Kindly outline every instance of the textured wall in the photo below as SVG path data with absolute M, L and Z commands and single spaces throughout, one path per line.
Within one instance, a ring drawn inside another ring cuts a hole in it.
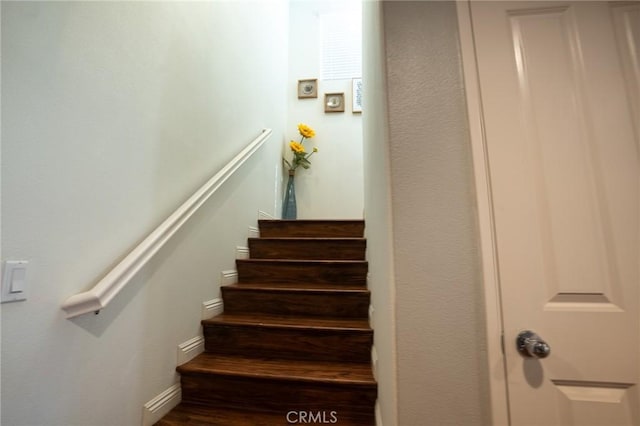
M 2 258 L 31 260 L 28 301 L 2 305 L 2 424 L 17 426 L 140 425 L 143 404 L 175 382 L 176 346 L 200 333 L 201 303 L 219 296 L 219 271 L 234 268 L 234 246 L 246 243 L 247 226 L 256 224 L 258 208 L 275 214 L 286 109 L 287 39 L 287 2 L 2 2 Z M 101 314 L 67 321 L 60 306 L 67 297 L 90 287 L 149 232 L 259 133 L 264 126 L 274 128 L 273 138 L 210 200 Z
M 455 2 L 403 2 L 384 2 L 384 25 L 388 90 L 388 107 L 396 303 L 398 375 L 398 425 L 476 425 L 488 423 L 487 398 L 481 280 L 470 146 L 464 100 Z

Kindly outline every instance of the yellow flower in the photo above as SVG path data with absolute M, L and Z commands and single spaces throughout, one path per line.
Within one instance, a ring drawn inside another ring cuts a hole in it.
M 315 131 L 307 125 L 300 123 L 298 126 L 299 133 L 304 137 L 307 138 L 313 138 L 315 135 Z
M 303 145 L 297 142 L 293 141 L 291 141 L 289 145 L 292 151 L 296 152 L 297 153 L 304 153 L 305 151 Z

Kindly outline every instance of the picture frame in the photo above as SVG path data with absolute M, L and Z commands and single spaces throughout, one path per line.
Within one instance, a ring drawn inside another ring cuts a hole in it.
M 362 78 L 353 78 L 352 81 L 352 113 L 362 113 Z
M 298 87 L 297 91 L 298 99 L 311 98 L 318 98 L 318 84 L 317 79 L 304 79 L 302 80 L 298 80 Z
M 345 110 L 345 105 L 344 92 L 340 93 L 325 93 L 324 104 L 324 109 L 325 113 L 344 112 Z

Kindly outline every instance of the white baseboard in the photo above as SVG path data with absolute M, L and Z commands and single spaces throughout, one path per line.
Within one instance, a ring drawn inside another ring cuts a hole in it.
M 251 238 L 258 238 L 260 237 L 260 233 L 259 228 L 251 226 L 249 226 L 248 237 Z
M 275 219 L 275 217 L 263 211 L 261 211 L 259 210 L 258 214 L 258 218 L 261 219 L 266 220 L 270 220 Z
M 226 285 L 233 284 L 237 283 L 238 279 L 238 274 L 237 270 L 227 270 L 221 272 L 221 277 L 220 284 L 221 286 Z
M 222 313 L 224 309 L 223 306 L 223 299 L 218 298 L 203 302 L 202 309 L 202 319 L 208 319 L 213 317 Z
M 377 369 L 378 363 L 378 358 L 377 351 L 374 345 L 372 345 L 371 353 L 372 367 L 372 371 L 375 379 L 378 380 L 378 373 Z
M 151 426 L 157 422 L 170 411 L 181 402 L 181 388 L 179 383 L 177 383 L 172 386 L 148 402 L 143 407 L 143 411 L 142 426 Z
M 375 329 L 374 318 L 375 308 L 370 303 L 368 311 L 368 315 L 369 323 L 372 329 Z
M 177 365 L 181 365 L 191 360 L 204 351 L 204 338 L 201 336 L 197 336 L 189 340 L 178 345 L 177 356 Z
M 236 259 L 249 259 L 250 257 L 250 252 L 248 247 L 244 247 L 238 246 L 236 248 Z

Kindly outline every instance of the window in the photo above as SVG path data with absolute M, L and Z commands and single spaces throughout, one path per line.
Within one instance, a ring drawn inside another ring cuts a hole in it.
M 320 16 L 321 58 L 321 78 L 325 80 L 346 79 L 361 77 L 362 71 L 362 12 L 359 2 L 356 7 L 351 7 L 340 13 L 324 14 Z

